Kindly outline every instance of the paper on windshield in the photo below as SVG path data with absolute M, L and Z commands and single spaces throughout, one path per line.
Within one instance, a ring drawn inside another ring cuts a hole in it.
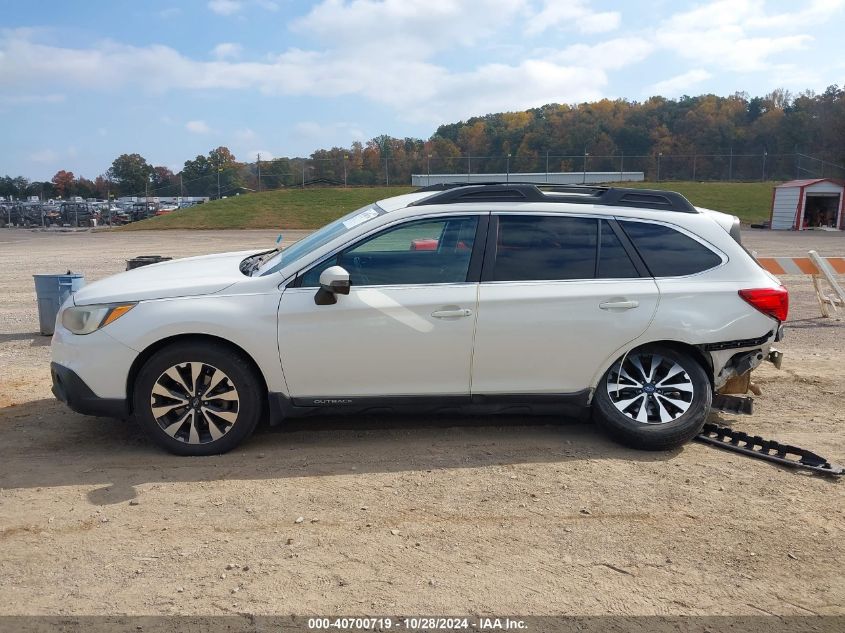
M 351 229 L 361 224 L 378 216 L 378 212 L 376 209 L 370 208 L 354 216 L 343 222 L 344 226 L 348 229 Z

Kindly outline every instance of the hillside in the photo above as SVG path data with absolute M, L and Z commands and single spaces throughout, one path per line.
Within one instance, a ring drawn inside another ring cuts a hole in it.
M 315 229 L 350 211 L 377 200 L 413 191 L 412 187 L 367 187 L 363 188 L 288 189 L 263 192 L 228 198 L 128 225 L 117 230 L 203 229 L 257 229 L 268 228 L 291 229 Z M 693 204 L 735 214 L 747 223 L 768 218 L 773 187 L 776 183 L 769 182 L 749 183 L 726 183 L 671 182 L 667 183 L 625 183 L 629 187 L 670 189 L 684 194 Z
M 413 187 L 363 187 L 359 188 L 325 188 L 305 189 L 293 188 L 255 193 L 227 198 L 127 225 L 118 230 L 201 229 L 256 229 L 273 228 L 296 229 L 315 229 L 353 210 L 377 200 L 414 191 Z

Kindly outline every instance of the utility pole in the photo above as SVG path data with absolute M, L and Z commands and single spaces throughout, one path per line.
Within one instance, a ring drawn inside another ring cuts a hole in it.
M 657 182 L 660 182 L 660 166 L 661 158 L 663 154 L 662 152 L 659 152 L 657 158 Z
M 113 225 L 112 220 L 112 214 L 113 216 L 110 194 L 110 175 L 107 170 L 107 195 L 106 200 L 108 209 L 109 219 L 109 224 L 110 228 Z
M 620 151 L 620 182 L 624 181 L 623 180 L 624 162 L 624 151 Z
M 729 164 L 729 168 L 728 181 L 732 181 L 732 175 L 733 153 L 733 149 L 731 145 L 730 149 Z
M 506 159 L 507 160 L 506 167 L 506 182 L 509 182 L 509 163 L 511 155 L 511 153 L 508 153 Z
M 427 154 L 427 186 L 430 185 L 430 176 L 431 178 L 430 166 L 431 154 Z
M 549 180 L 549 149 L 547 149 L 546 156 L 546 176 L 545 181 L 548 182 Z
M 762 160 L 762 164 L 761 181 L 765 181 L 765 173 L 766 164 L 767 152 L 765 149 L 763 152 Z M 823 171 L 822 174 L 823 176 Z
M 348 155 L 345 154 L 343 158 L 343 163 L 344 183 L 344 187 L 347 187 L 347 163 Z
M 582 184 L 586 184 L 587 159 L 588 155 L 587 148 L 586 145 L 584 149 L 583 164 L 583 179 Z
M 302 182 L 301 186 L 304 191 L 305 183 L 305 170 L 306 166 L 305 163 L 305 159 L 303 159 L 302 162 Z
M 217 172 L 217 199 L 219 200 L 221 199 L 220 180 L 220 176 L 221 170 L 219 158 L 218 157 Z
M 180 189 L 179 202 L 181 203 L 184 196 L 183 183 L 183 174 L 184 173 L 180 172 Z
M 261 180 L 260 159 L 260 153 L 257 153 L 257 169 L 258 186 L 257 188 L 259 193 L 261 190 Z

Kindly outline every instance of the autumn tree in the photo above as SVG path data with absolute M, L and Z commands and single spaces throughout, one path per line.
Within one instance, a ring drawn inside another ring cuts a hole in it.
M 74 191 L 75 178 L 73 173 L 69 171 L 60 170 L 52 177 L 51 182 L 53 183 L 55 190 L 59 197 L 64 197 L 72 195 Z

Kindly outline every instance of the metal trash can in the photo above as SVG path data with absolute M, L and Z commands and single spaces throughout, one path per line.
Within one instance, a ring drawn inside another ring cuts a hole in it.
M 139 256 L 129 260 L 126 260 L 126 270 L 128 271 L 146 265 L 172 260 L 172 257 L 165 257 L 158 255 L 148 255 L 146 256 Z
M 84 286 L 84 275 L 69 272 L 65 274 L 38 274 L 34 275 L 41 335 L 53 335 L 56 319 L 60 308 L 69 295 Z

